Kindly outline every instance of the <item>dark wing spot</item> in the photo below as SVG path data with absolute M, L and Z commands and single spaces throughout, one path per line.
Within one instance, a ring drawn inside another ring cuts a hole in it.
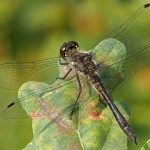
M 150 6 L 150 3 L 146 4 L 145 3 L 144 8 L 146 8 Z
M 6 107 L 9 108 L 15 104 L 13 101 L 12 103 L 11 103 Z

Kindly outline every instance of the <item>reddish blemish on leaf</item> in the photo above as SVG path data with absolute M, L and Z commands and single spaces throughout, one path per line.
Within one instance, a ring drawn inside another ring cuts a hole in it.
M 39 113 L 37 112 L 31 112 L 30 115 L 32 119 L 39 117 Z
M 97 110 L 93 110 L 88 113 L 88 117 L 93 120 L 100 120 L 104 118 L 103 114 L 101 113 L 102 114 L 98 114 Z

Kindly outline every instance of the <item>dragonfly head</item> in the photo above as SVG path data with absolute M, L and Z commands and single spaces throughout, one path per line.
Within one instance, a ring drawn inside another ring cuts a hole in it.
M 77 42 L 73 41 L 68 41 L 70 42 L 64 43 L 63 44 L 60 49 L 60 56 L 64 59 L 65 59 L 66 61 L 67 57 L 71 57 L 72 53 L 73 54 L 78 50 L 79 46 Z

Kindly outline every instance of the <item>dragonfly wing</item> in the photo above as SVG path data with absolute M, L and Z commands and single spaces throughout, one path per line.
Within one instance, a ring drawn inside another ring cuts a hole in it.
M 46 84 L 46 83 L 31 81 L 24 84 L 22 86 L 19 90 L 18 96 L 18 100 L 15 101 L 9 104 L 6 108 L 2 113 L 2 117 L 5 118 L 24 118 L 29 116 L 32 117 L 35 115 L 49 118 L 47 111 L 44 104 L 47 104 L 47 106 L 51 112 L 51 115 L 54 117 L 49 120 L 51 120 L 55 118 L 54 112 L 55 113 L 57 114 L 69 106 L 74 104 L 76 100 L 77 96 L 79 92 L 79 86 L 76 78 L 72 78 L 74 79 L 64 81 L 60 80 L 58 80 L 52 85 Z M 82 92 L 83 96 L 81 94 L 81 98 L 84 97 L 90 93 L 88 91 L 87 93 L 88 88 L 87 84 L 85 89 L 84 87 L 83 91 L 85 90 L 86 92 Z M 81 77 L 80 79 L 82 84 L 84 84 L 85 78 Z M 71 76 L 73 76 L 73 72 Z
M 14 63 L 8 64 L 10 63 L 4 64 L 0 64 L 0 88 L 13 89 L 17 89 L 24 83 L 28 81 L 34 81 L 43 82 L 51 84 L 55 81 L 59 74 L 58 67 L 58 58 L 49 58 L 51 59 L 47 59 L 39 61 L 23 63 Z
M 123 80 L 128 78 L 129 77 L 130 77 L 149 63 L 150 59 L 150 23 L 149 19 L 150 17 L 150 4 L 147 4 L 142 7 L 131 16 L 122 26 L 110 35 L 109 34 L 108 39 L 101 42 L 91 51 L 92 55 L 96 60 L 99 65 L 100 75 L 104 83 L 108 89 L 112 90 L 118 86 Z M 111 54 L 108 54 L 109 51 L 113 50 L 114 46 L 118 50 Z M 117 40 L 116 43 L 113 41 Z M 124 48 L 125 45 L 125 50 Z
M 75 130 L 73 125 L 75 125 L 70 118 L 71 113 L 75 103 L 77 96 L 79 92 L 78 90 L 79 88 L 77 83 L 77 79 L 73 78 L 75 79 L 73 79 L 69 81 L 58 81 L 54 84 L 51 86 L 45 83 L 35 82 L 31 81 L 24 84 L 19 91 L 19 99 L 15 101 L 8 105 L 4 111 L 2 113 L 2 117 L 5 118 L 21 118 L 32 117 L 34 126 L 38 126 L 39 131 L 36 131 L 37 135 L 37 136 L 42 133 L 52 125 L 56 129 L 60 131 L 58 132 L 66 133 L 71 132 Z M 80 81 L 82 85 L 83 86 L 84 86 L 82 93 L 80 97 L 78 105 L 76 105 L 73 115 L 73 119 L 77 120 L 79 114 L 79 110 L 81 110 L 80 115 L 82 111 L 82 116 L 79 118 L 83 118 L 83 112 L 85 115 L 86 112 L 91 110 L 95 105 L 93 105 L 93 100 L 97 94 L 94 90 L 90 92 L 91 88 L 88 84 L 86 78 L 80 77 Z M 30 90 L 26 90 L 27 87 Z M 96 100 L 98 101 L 98 97 Z M 90 105 L 88 104 L 91 103 Z
M 40 98 L 40 94 L 42 95 L 44 89 L 45 91 L 52 88 L 45 83 L 40 83 L 31 81 L 24 84 L 23 84 L 18 93 L 18 99 L 12 102 L 8 105 L 6 107 L 2 112 L 1 114 L 2 118 L 15 118 L 13 119 L 22 118 L 28 118 L 32 112 L 35 113 L 37 109 L 38 111 L 38 99 Z

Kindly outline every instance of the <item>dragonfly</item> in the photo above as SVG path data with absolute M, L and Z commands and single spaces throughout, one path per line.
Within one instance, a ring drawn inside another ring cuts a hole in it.
M 29 116 L 36 117 L 41 115 L 44 116 L 49 116 L 49 122 L 53 121 L 56 123 L 60 122 L 68 114 L 71 120 L 79 104 L 84 105 L 83 99 L 87 99 L 88 92 L 83 91 L 87 85 L 92 91 L 90 96 L 92 101 L 96 95 L 99 97 L 99 102 L 103 98 L 108 106 L 109 106 L 116 120 L 123 131 L 135 145 L 138 142 L 132 129 L 122 114 L 114 103 L 113 98 L 110 93 L 114 90 L 125 80 L 130 78 L 138 71 L 148 64 L 150 57 L 150 29 L 149 31 L 150 23 L 149 19 L 150 17 L 150 2 L 140 8 L 122 25 L 116 30 L 109 35 L 95 47 L 91 50 L 87 51 L 81 49 L 78 43 L 74 41 L 64 42 L 60 48 L 60 57 L 46 59 L 33 62 L 12 63 L 0 64 L 0 87 L 8 89 L 17 89 L 24 83 L 28 81 L 35 81 L 50 84 L 50 86 L 46 85 L 36 90 L 32 90 L 28 87 L 20 90 L 27 92 L 25 96 L 21 97 L 7 105 L 2 114 L 2 118 L 24 118 Z M 69 100 L 73 102 L 65 105 L 65 107 L 60 107 L 62 104 L 61 97 L 52 95 L 58 92 L 60 90 L 71 96 L 65 99 L 65 104 Z M 32 107 L 32 110 L 29 114 L 24 111 L 22 104 L 27 101 L 25 110 Z M 56 108 L 61 108 L 60 113 L 59 114 L 55 108 L 48 106 L 52 103 L 56 103 Z M 52 96 L 51 101 L 44 101 L 44 99 L 48 99 L 48 96 L 43 95 L 47 92 Z M 74 90 L 67 92 L 66 87 L 73 88 Z M 36 99 L 26 100 L 33 96 L 37 97 L 38 103 Z M 33 87 L 38 87 L 38 83 L 34 83 Z M 115 50 L 112 54 L 111 50 Z M 86 96 L 82 94 L 86 92 Z M 48 127 L 46 126 L 44 130 Z M 86 86 L 82 85 L 86 84 Z

